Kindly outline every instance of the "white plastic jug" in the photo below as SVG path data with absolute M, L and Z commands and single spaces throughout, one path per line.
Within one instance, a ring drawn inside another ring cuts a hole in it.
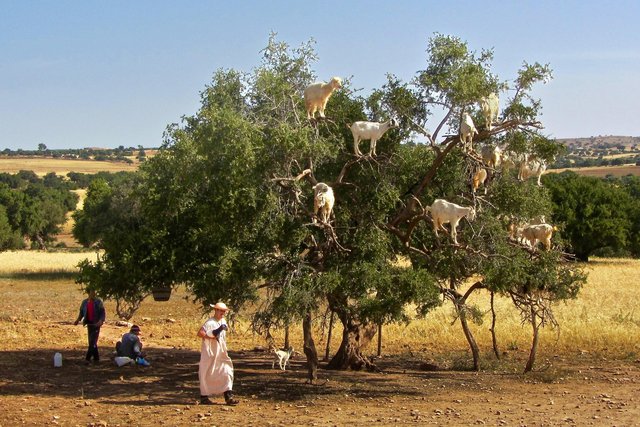
M 54 367 L 56 367 L 57 368 L 62 366 L 62 354 L 58 352 L 57 351 L 54 355 Z

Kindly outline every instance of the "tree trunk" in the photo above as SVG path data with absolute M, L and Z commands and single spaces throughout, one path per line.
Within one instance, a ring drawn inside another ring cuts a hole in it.
M 335 314 L 332 310 L 331 312 L 328 330 L 327 341 L 325 351 L 324 361 L 329 361 L 330 345 L 332 336 L 332 332 Z
M 285 327 L 284 346 L 285 349 L 288 349 L 290 346 L 289 327 L 289 324 L 287 323 Z
M 524 373 L 530 372 L 532 370 L 535 360 L 537 350 L 539 334 L 539 325 L 537 322 L 537 316 L 534 307 L 531 307 L 531 318 L 530 318 L 532 326 L 533 332 L 533 338 L 529 356 L 527 363 L 524 370 Z
M 380 357 L 381 355 L 382 337 L 382 324 L 379 324 L 378 327 L 378 335 L 377 356 Z
M 497 343 L 497 339 L 495 331 L 496 319 L 496 314 L 494 304 L 494 296 L 495 296 L 494 292 L 490 292 L 490 298 L 492 318 L 492 322 L 490 332 L 491 330 L 493 349 L 494 353 L 497 359 L 500 359 L 500 354 Z
M 343 325 L 343 333 L 341 345 L 338 351 L 327 365 L 327 369 L 344 370 L 348 369 L 357 370 L 364 368 L 370 371 L 376 371 L 377 367 L 368 358 L 362 354 L 362 349 L 371 342 L 376 333 L 376 324 L 364 325 L 351 318 L 345 313 L 336 312 Z
M 312 316 L 310 311 L 305 316 L 303 320 L 304 349 L 304 352 L 307 358 L 308 378 L 307 382 L 312 383 L 317 379 L 318 358 L 316 349 L 312 334 Z
M 459 316 L 462 327 L 466 338 L 472 352 L 473 360 L 473 368 L 475 371 L 479 371 L 479 348 L 471 331 L 468 324 L 466 317 L 465 309 L 463 304 L 456 300 L 455 304 L 456 310 Z
M 581 251 L 576 251 L 575 255 L 578 260 L 582 262 L 588 262 L 589 258 L 589 252 Z

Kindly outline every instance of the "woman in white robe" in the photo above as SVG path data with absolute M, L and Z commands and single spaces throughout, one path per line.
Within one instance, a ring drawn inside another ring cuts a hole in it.
M 201 354 L 199 365 L 199 380 L 201 400 L 201 404 L 214 404 L 207 396 L 223 394 L 227 405 L 234 405 L 239 402 L 233 398 L 232 390 L 234 374 L 232 362 L 227 352 L 226 337 L 227 324 L 224 318 L 229 309 L 223 302 L 219 302 L 211 306 L 214 310 L 214 316 L 206 321 L 197 334 L 202 339 Z

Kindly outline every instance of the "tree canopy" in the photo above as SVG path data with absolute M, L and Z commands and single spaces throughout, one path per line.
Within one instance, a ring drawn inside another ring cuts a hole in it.
M 88 242 L 100 238 L 106 253 L 100 263 L 85 263 L 81 283 L 97 287 L 113 298 L 141 298 L 154 286 L 184 284 L 203 305 L 223 298 L 237 310 L 252 301 L 258 308 L 252 321 L 255 329 L 269 335 L 269 329 L 302 320 L 310 381 L 316 377 L 317 356 L 311 328 L 315 312 L 328 305 L 345 327 L 340 348 L 329 364 L 329 368 L 376 368 L 360 351 L 375 334 L 376 325 L 426 314 L 445 297 L 453 303 L 478 366 L 478 351 L 467 323 L 468 295 L 481 289 L 510 296 L 535 325 L 547 319 L 551 301 L 575 297 L 585 277 L 557 243 L 547 253 L 509 238 L 507 226 L 510 221 L 528 221 L 536 215 L 550 215 L 550 192 L 529 182 L 517 182 L 514 171 L 490 170 L 489 192 L 482 197 L 471 192 L 470 178 L 483 164 L 478 152 L 461 146 L 458 128 L 463 112 L 471 113 L 479 131 L 474 142 L 477 146 L 501 144 L 515 156 L 525 154 L 542 159 L 551 159 L 560 148 L 540 133 L 540 102 L 529 95 L 533 86 L 550 78 L 551 70 L 545 65 L 524 63 L 511 81 L 501 81 L 491 71 L 492 50 L 474 52 L 459 38 L 437 34 L 428 43 L 427 66 L 408 83 L 388 74 L 386 83 L 365 97 L 353 89 L 347 77 L 329 100 L 326 119 L 306 120 L 302 93 L 316 79 L 311 66 L 317 58 L 311 41 L 295 49 L 271 36 L 262 54 L 262 63 L 252 71 L 218 70 L 202 93 L 200 111 L 167 128 L 160 152 L 141 166 L 140 179 L 124 197 L 129 209 L 117 209 L 118 191 L 97 183 L 90 191 L 86 225 L 78 221 Z M 461 221 L 458 245 L 442 234 L 436 237 L 426 208 L 437 198 L 475 208 L 478 214 L 474 222 Z M 359 120 L 384 120 L 396 118 L 399 126 L 386 132 L 378 143 L 377 156 L 354 156 L 349 124 Z M 484 126 L 478 103 L 480 98 L 499 91 L 507 94 L 499 123 L 490 131 Z M 336 194 L 331 220 L 322 222 L 313 210 L 315 184 L 326 183 Z M 132 268 L 133 274 L 118 281 L 104 280 L 112 273 Z M 102 219 L 101 232 L 91 228 L 92 216 Z M 426 129 L 427 123 L 441 111 L 435 130 Z M 121 237 L 110 250 L 107 234 Z M 135 218 L 133 228 L 127 214 Z

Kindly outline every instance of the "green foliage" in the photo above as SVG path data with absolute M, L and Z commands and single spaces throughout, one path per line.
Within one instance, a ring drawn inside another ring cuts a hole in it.
M 486 288 L 502 294 L 545 292 L 546 298 L 556 300 L 574 297 L 585 277 L 562 256 L 560 241 L 546 254 L 509 240 L 505 225 L 514 218 L 527 221 L 540 214 L 551 215 L 550 191 L 515 181 L 514 174 L 493 172 L 488 194 L 482 197 L 472 194 L 468 182 L 480 164 L 476 156 L 460 148 L 457 134 L 436 145 L 437 133 L 445 127 L 456 129 L 462 111 L 478 112 L 478 99 L 507 86 L 491 73 L 492 51 L 473 52 L 457 37 L 435 35 L 428 44 L 427 67 L 409 84 L 387 75 L 387 83 L 366 97 L 356 95 L 347 78 L 329 101 L 326 120 L 306 121 L 302 97 L 303 89 L 314 80 L 311 64 L 317 59 L 310 42 L 294 49 L 272 36 L 262 54 L 262 63 L 251 73 L 220 69 L 202 94 L 200 111 L 167 128 L 160 152 L 141 166 L 139 179 L 112 184 L 97 180 L 90 186 L 84 213 L 78 214 L 77 234 L 86 244 L 97 243 L 106 250 L 99 263 L 83 265 L 81 283 L 107 289 L 105 295 L 137 299 L 154 284 L 185 284 L 203 305 L 223 298 L 236 310 L 258 299 L 258 289 L 264 289 L 253 325 L 263 333 L 275 325 L 286 325 L 327 303 L 345 324 L 366 324 L 407 320 L 410 303 L 423 315 L 440 303 L 442 293 L 478 321 L 480 315 L 465 305 L 466 296 L 459 293 L 471 279 L 479 281 L 471 290 Z M 499 136 L 480 134 L 478 143 L 504 141 L 514 153 L 533 154 L 548 161 L 559 153 L 558 145 L 536 132 L 539 103 L 530 97 L 530 88 L 551 75 L 547 66 L 525 64 L 513 88 L 515 95 L 505 106 L 509 121 L 502 125 Z M 478 215 L 473 223 L 463 219 L 459 226 L 459 245 L 452 245 L 447 231 L 435 236 L 430 216 L 423 210 L 437 198 L 476 208 Z M 352 137 L 347 125 L 359 119 L 384 120 L 397 117 L 401 126 L 386 133 L 378 145 L 379 157 L 353 157 Z M 330 224 L 318 223 L 313 211 L 313 185 L 321 181 L 331 186 L 336 199 Z M 444 107 L 445 112 L 432 136 L 424 127 L 425 121 Z M 427 145 L 412 140 L 415 131 L 430 138 Z
M 24 244 L 22 238 L 28 237 L 36 247 L 43 249 L 53 240 L 54 236 L 66 221 L 66 213 L 74 209 L 77 202 L 77 196 L 69 191 L 68 186 L 53 174 L 49 174 L 42 180 L 30 171 L 22 171 L 15 175 L 3 174 L 0 180 L 0 207 L 3 207 L 6 224 L 2 246 L 6 249 L 22 248 Z
M 545 179 L 545 185 L 549 190 L 555 206 L 554 211 L 554 219 L 557 223 L 562 225 L 563 234 L 570 243 L 573 251 L 579 259 L 585 260 L 598 249 L 607 248 L 617 249 L 627 247 L 630 243 L 629 239 L 632 222 L 629 213 L 635 204 L 629 194 L 624 188 L 608 183 L 601 179 L 581 176 L 571 172 L 548 175 Z

